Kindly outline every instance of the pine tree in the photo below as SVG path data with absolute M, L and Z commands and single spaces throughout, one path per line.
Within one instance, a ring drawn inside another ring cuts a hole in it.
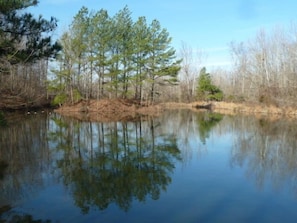
M 223 92 L 216 86 L 212 84 L 212 82 L 210 74 L 206 72 L 206 69 L 207 68 L 203 67 L 200 72 L 198 80 L 197 92 L 197 96 L 199 100 L 208 100 L 221 101 L 223 98 Z
M 155 97 L 158 93 L 158 88 L 165 85 L 177 83 L 177 74 L 180 68 L 180 60 L 176 60 L 175 55 L 175 50 L 170 46 L 171 40 L 166 29 L 162 29 L 159 22 L 155 20 L 148 27 L 145 17 L 141 17 L 134 23 L 131 17 L 131 13 L 127 6 L 112 17 L 109 16 L 106 10 L 102 9 L 94 13 L 88 13 L 87 8 L 82 8 L 74 18 L 74 20 L 70 27 L 69 34 L 66 39 L 60 39 L 64 49 L 62 59 L 65 60 L 64 64 L 68 64 L 72 75 L 76 71 L 80 73 L 81 62 L 85 61 L 84 65 L 85 69 L 80 78 L 87 81 L 89 73 L 91 76 L 91 84 L 84 83 L 84 87 L 88 89 L 83 91 L 96 91 L 97 99 L 108 96 L 113 97 L 131 98 L 133 95 L 137 100 L 147 98 L 152 104 L 155 100 Z M 98 74 L 97 78 L 92 78 L 93 74 Z M 75 77 L 70 75 L 72 79 Z
M 127 98 L 128 94 L 129 83 L 131 78 L 132 64 L 133 44 L 133 39 L 132 32 L 133 22 L 131 17 L 131 13 L 127 6 L 121 10 L 117 13 L 113 19 L 115 23 L 115 42 L 113 42 L 117 45 L 118 51 L 117 58 L 119 59 L 119 63 L 121 67 L 120 70 L 118 78 L 119 82 L 117 83 L 120 84 L 122 88 L 121 96 L 124 98 Z
M 83 71 L 84 72 L 88 62 L 87 57 L 88 39 L 90 34 L 89 25 L 90 21 L 89 16 L 89 12 L 86 7 L 82 7 L 74 18 L 74 19 L 69 30 L 69 34 L 68 34 L 67 38 L 69 42 L 65 47 L 64 53 L 72 57 L 74 67 L 72 72 L 73 74 L 73 83 L 78 90 L 82 87 L 80 82 Z M 85 96 L 88 97 L 88 92 Z M 64 43 L 65 45 L 65 40 Z
M 60 49 L 59 45 L 56 43 L 52 43 L 51 35 L 45 35 L 54 30 L 57 26 L 57 20 L 53 17 L 48 21 L 39 16 L 38 18 L 34 18 L 31 13 L 19 13 L 24 9 L 31 6 L 35 6 L 39 3 L 35 0 L 27 0 L 23 1 L 17 0 L 1 0 L 0 3 L 0 56 L 1 60 L 7 61 L 11 64 L 31 62 L 44 58 L 54 57 Z
M 170 35 L 166 29 L 162 29 L 160 24 L 158 20 L 153 20 L 149 28 L 148 51 L 148 59 L 146 64 L 148 75 L 148 80 L 150 84 L 150 88 L 149 97 L 150 103 L 154 103 L 155 97 L 158 93 L 156 90 L 156 84 L 162 85 L 167 84 L 177 84 L 178 80 L 177 77 L 179 69 L 180 71 L 180 66 L 181 60 L 176 60 L 175 51 L 170 45 L 172 38 L 168 36 Z
M 105 93 L 105 83 L 107 83 L 107 79 L 108 71 L 110 63 L 110 58 L 109 54 L 110 50 L 110 42 L 112 38 L 111 28 L 111 20 L 106 10 L 102 9 L 96 13 L 92 18 L 90 24 L 90 28 L 94 31 L 88 36 L 90 37 L 89 48 L 94 50 L 94 57 L 93 55 L 94 61 L 95 69 L 98 76 L 98 83 L 97 98 L 102 98 Z
M 134 52 L 133 54 L 134 72 L 135 72 L 134 76 L 132 80 L 135 90 L 134 95 L 135 93 L 135 99 L 140 100 L 142 100 L 143 92 L 143 88 L 144 82 L 146 78 L 146 70 L 147 70 L 145 65 L 147 62 L 148 56 L 149 50 L 148 52 L 149 44 L 148 38 L 149 36 L 149 32 L 145 17 L 139 17 L 137 21 L 134 23 L 133 30 L 133 34 L 134 38 L 133 45 Z
M 0 92 L 3 97 L 12 96 L 22 97 L 20 104 L 27 103 L 29 107 L 35 104 L 47 104 L 46 96 L 46 85 L 45 87 L 49 58 L 55 58 L 61 49 L 60 45 L 52 40 L 52 32 L 57 28 L 57 20 L 53 17 L 47 20 L 40 16 L 35 18 L 32 14 L 25 11 L 28 7 L 37 6 L 39 1 L 33 0 L 0 0 Z

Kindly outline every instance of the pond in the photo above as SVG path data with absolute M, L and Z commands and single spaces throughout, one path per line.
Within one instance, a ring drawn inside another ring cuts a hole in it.
M 250 116 L 229 116 L 208 112 L 195 112 L 188 110 L 165 111 L 160 117 L 140 117 L 132 121 L 102 123 L 98 122 L 80 121 L 55 114 L 42 113 L 34 115 L 24 115 L 20 118 L 10 121 L 8 125 L 0 127 L 0 222 L 155 222 L 280 222 L 295 222 L 297 215 L 297 120 L 258 118 Z

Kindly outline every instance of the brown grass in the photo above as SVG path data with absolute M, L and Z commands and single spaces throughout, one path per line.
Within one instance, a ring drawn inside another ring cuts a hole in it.
M 191 103 L 163 103 L 151 106 L 141 106 L 137 101 L 122 99 L 105 99 L 103 100 L 96 100 L 82 101 L 70 106 L 63 106 L 55 111 L 63 115 L 71 116 L 79 119 L 97 121 L 110 121 L 131 120 L 139 118 L 140 115 L 145 115 L 156 116 L 161 114 L 166 109 L 189 109 L 198 110 L 211 108 L 212 111 L 224 114 L 232 115 L 239 114 L 252 114 L 258 117 L 268 116 L 272 118 L 275 117 L 277 118 L 285 116 L 290 117 L 297 117 L 297 108 L 285 107 L 281 108 L 273 106 L 264 106 L 257 104 L 230 103 L 226 102 L 199 102 L 199 101 Z
M 151 115 L 149 116 L 159 115 L 163 109 L 161 106 L 157 105 L 146 107 L 142 106 L 136 101 L 124 99 L 103 99 L 101 100 L 97 100 L 81 101 L 73 105 L 67 105 L 55 110 L 56 112 L 67 116 L 71 116 L 81 120 L 104 121 L 108 122 L 109 121 L 117 121 L 132 120 L 136 119 L 141 115 Z

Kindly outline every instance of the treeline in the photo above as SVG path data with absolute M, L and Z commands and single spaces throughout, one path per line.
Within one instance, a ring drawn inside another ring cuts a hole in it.
M 55 99 L 55 103 L 59 104 L 68 101 L 74 102 L 82 98 L 88 99 L 93 98 L 99 99 L 104 98 L 132 98 L 145 101 L 151 103 L 155 102 L 156 97 L 160 94 L 160 85 L 164 91 L 165 86 L 177 84 L 177 77 L 181 61 L 176 59 L 175 50 L 170 46 L 171 38 L 167 30 L 161 27 L 159 21 L 155 20 L 148 24 L 145 17 L 140 17 L 134 22 L 131 17 L 131 13 L 127 6 L 111 17 L 106 10 L 102 9 L 97 12 L 91 12 L 84 6 L 74 18 L 74 19 L 68 30 L 61 36 L 60 43 L 63 49 L 58 58 L 59 69 L 53 70 L 54 78 L 50 83 L 50 90 L 58 93 Z
M 259 31 L 253 39 L 241 43 L 233 42 L 229 45 L 233 64 L 231 72 L 219 72 L 216 74 L 218 82 L 224 91 L 225 95 L 225 99 L 244 101 L 250 101 L 269 105 L 284 106 L 297 106 L 296 98 L 297 86 L 297 38 L 297 27 L 293 24 L 288 30 L 283 27 L 276 28 L 270 32 L 262 30 Z
M 90 11 L 84 7 L 76 14 L 69 28 L 56 43 L 52 38 L 52 33 L 57 27 L 57 20 L 53 18 L 46 20 L 40 16 L 36 18 L 30 13 L 23 11 L 29 7 L 38 5 L 38 1 L 32 0 L 0 0 L 0 108 L 3 95 L 22 97 L 28 105 L 50 93 L 54 98 L 54 104 L 61 104 L 68 101 L 72 103 L 81 99 L 124 98 L 128 98 L 151 103 L 158 101 L 168 101 L 191 102 L 197 100 L 224 100 L 242 102 L 253 102 L 269 104 L 280 106 L 296 106 L 295 95 L 297 88 L 297 42 L 296 38 L 297 30 L 296 26 L 292 25 L 291 29 L 278 28 L 269 33 L 261 30 L 254 39 L 242 43 L 231 42 L 230 47 L 233 65 L 228 70 L 222 68 L 207 73 L 203 63 L 206 57 L 203 53 L 194 56 L 192 49 L 184 43 L 181 47 L 179 58 L 171 44 L 172 39 L 166 29 L 161 27 L 160 21 L 154 20 L 148 23 L 145 17 L 140 17 L 133 21 L 130 10 L 126 6 L 111 17 L 106 10 Z
M 275 27 L 272 31 L 259 30 L 256 34 L 254 38 L 241 42 L 230 42 L 231 65 L 226 69 L 222 67 L 211 71 L 209 75 L 212 85 L 222 91 L 223 97 L 223 101 L 260 103 L 265 105 L 284 106 L 297 106 L 295 94 L 297 91 L 297 32 L 297 28 L 296 24 L 292 24 L 288 27 Z M 179 74 L 180 85 L 180 90 L 183 101 L 194 101 L 201 98 L 201 87 L 199 81 L 202 77 L 200 71 L 204 70 L 203 65 L 205 58 L 201 50 L 197 49 L 198 54 L 194 55 L 193 50 L 187 44 L 183 43 L 180 50 L 180 54 L 182 59 L 181 70 Z M 211 94 L 211 88 L 205 92 Z M 209 96 L 212 98 L 214 94 Z

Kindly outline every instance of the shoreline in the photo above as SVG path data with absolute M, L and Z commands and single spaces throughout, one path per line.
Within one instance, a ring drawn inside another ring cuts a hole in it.
M 135 101 L 123 99 L 103 99 L 99 100 L 92 100 L 85 102 L 84 100 L 73 105 L 66 106 L 66 105 L 56 109 L 54 111 L 62 115 L 71 116 L 79 116 L 79 114 L 92 118 L 100 119 L 100 117 L 105 120 L 124 120 L 128 117 L 132 118 L 132 119 L 140 115 L 144 115 L 159 116 L 164 110 L 177 109 L 189 109 L 195 111 L 209 110 L 210 111 L 227 115 L 235 115 L 239 114 L 248 115 L 255 115 L 256 117 L 280 118 L 286 117 L 289 118 L 297 118 L 297 108 L 287 107 L 280 108 L 275 106 L 268 106 L 256 104 L 225 102 L 204 102 L 198 101 L 190 103 L 167 102 L 145 107 L 135 103 Z
M 51 107 L 51 110 L 62 115 L 76 118 L 83 117 L 87 117 L 88 120 L 101 120 L 105 121 L 114 120 L 125 120 L 134 119 L 144 115 L 153 116 L 159 116 L 164 110 L 181 109 L 189 109 L 193 111 L 202 111 L 207 110 L 226 115 L 235 115 L 239 114 L 244 115 L 253 115 L 259 118 L 269 118 L 273 119 L 286 118 L 290 118 L 297 119 L 297 108 L 288 106 L 284 107 L 279 107 L 260 104 L 225 102 L 214 102 L 196 101 L 191 103 L 173 102 L 166 102 L 148 106 L 140 105 L 138 101 L 129 99 L 99 99 L 101 100 L 92 99 L 90 100 L 82 100 L 72 105 L 63 105 L 59 108 L 55 107 Z M 6 109 L 12 107 L 8 104 L 1 104 L 5 106 L 0 107 L 0 111 L 5 112 L 23 111 L 29 109 L 27 106 L 15 106 L 22 109 Z M 37 105 L 30 107 L 37 109 L 49 109 L 48 107 L 38 103 Z M 16 100 L 13 105 L 17 105 Z

